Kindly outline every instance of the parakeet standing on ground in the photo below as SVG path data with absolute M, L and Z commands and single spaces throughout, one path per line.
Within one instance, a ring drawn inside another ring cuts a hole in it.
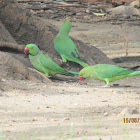
M 62 68 L 58 65 L 48 56 L 43 53 L 39 50 L 38 46 L 37 46 L 34 44 L 27 44 L 24 50 L 25 53 L 29 53 L 29 58 L 32 65 L 38 70 L 43 73 L 47 76 L 51 75 L 60 74 L 71 76 L 77 75 L 80 73 L 69 71 L 67 71 Z
M 132 41 L 135 43 L 139 44 L 140 46 L 140 42 L 136 41 Z
M 86 67 L 82 69 L 79 73 L 79 77 L 81 81 L 84 78 L 92 78 L 96 80 L 100 80 L 105 82 L 107 84 L 104 86 L 108 86 L 110 82 L 126 78 L 127 77 L 135 76 L 140 75 L 140 71 L 135 71 L 123 68 L 118 66 L 106 64 L 97 64 L 97 65 Z
M 90 66 L 85 62 L 85 61 L 81 59 L 79 55 L 78 50 L 73 42 L 69 36 L 69 33 L 72 25 L 70 21 L 66 21 L 61 28 L 59 32 L 54 40 L 54 44 L 55 48 L 60 55 L 63 61 L 63 62 L 67 62 L 67 60 L 76 62 L 77 63 L 78 63 L 84 67 Z

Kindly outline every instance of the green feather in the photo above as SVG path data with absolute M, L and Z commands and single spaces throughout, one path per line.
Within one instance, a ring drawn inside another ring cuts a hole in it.
M 135 76 L 140 75 L 140 71 L 135 71 L 127 69 L 113 65 L 105 64 L 97 64 L 97 65 L 86 67 L 82 69 L 79 73 L 79 76 L 85 78 L 92 78 L 96 80 L 100 80 L 105 82 L 107 87 L 108 84 L 109 85 L 110 82 L 126 78 L 127 77 Z
M 61 28 L 58 34 L 54 40 L 54 44 L 55 48 L 60 55 L 63 61 L 63 62 L 67 62 L 67 60 L 76 62 L 77 63 L 78 63 L 84 67 L 90 66 L 85 62 L 85 61 L 81 59 L 79 55 L 78 50 L 73 42 L 69 36 L 69 33 L 72 25 L 70 21 L 66 21 Z
M 60 74 L 72 76 L 77 75 L 80 73 L 69 71 L 67 71 L 62 68 L 54 62 L 51 58 L 40 51 L 38 47 L 34 44 L 27 44 L 26 46 L 29 50 L 29 58 L 32 65 L 38 70 L 46 75 L 46 76 Z
M 132 41 L 135 43 L 139 44 L 140 46 L 140 42 L 136 41 Z

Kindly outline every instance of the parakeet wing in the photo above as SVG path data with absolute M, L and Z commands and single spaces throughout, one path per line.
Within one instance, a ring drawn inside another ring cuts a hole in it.
M 50 57 L 45 55 L 45 54 L 42 53 L 41 57 L 38 59 L 39 63 L 44 67 L 51 70 L 58 72 L 63 72 L 66 70 L 64 70 L 53 61 Z
M 132 70 L 130 70 L 120 67 L 114 65 L 100 64 L 101 65 L 97 65 L 94 69 L 95 72 L 99 75 L 105 78 L 109 78 L 115 76 L 125 75 L 130 73 L 134 71 Z
M 65 37 L 64 39 L 59 39 L 59 37 L 55 40 L 54 44 L 55 42 L 55 47 L 57 51 L 61 54 L 63 54 L 68 57 L 73 58 L 80 58 L 79 55 L 77 48 L 76 48 L 74 43 L 73 42 L 69 37 Z

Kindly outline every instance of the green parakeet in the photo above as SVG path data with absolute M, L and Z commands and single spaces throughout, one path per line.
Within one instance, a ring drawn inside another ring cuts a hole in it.
M 76 62 L 77 63 L 78 63 L 84 67 L 90 66 L 85 62 L 85 61 L 81 59 L 79 55 L 78 50 L 73 42 L 69 36 L 69 33 L 72 25 L 70 21 L 66 21 L 61 28 L 59 32 L 54 40 L 54 44 L 55 48 L 60 55 L 63 61 L 63 62 L 67 62 L 67 60 Z
M 58 65 L 48 56 L 43 53 L 39 50 L 38 46 L 37 46 L 34 44 L 27 44 L 24 50 L 25 53 L 29 53 L 29 58 L 32 65 L 38 70 L 46 75 L 46 76 L 60 74 L 72 76 L 77 75 L 80 73 L 69 71 L 67 71 L 62 68 Z
M 136 41 L 132 41 L 135 43 L 139 44 L 140 46 L 140 42 Z
M 107 84 L 104 86 L 108 86 L 110 82 L 122 79 L 128 77 L 140 75 L 140 71 L 135 71 L 123 68 L 118 66 L 106 64 L 97 64 L 97 65 L 86 67 L 82 69 L 79 73 L 79 77 L 81 81 L 84 78 L 92 78 L 96 80 L 100 80 L 105 82 Z

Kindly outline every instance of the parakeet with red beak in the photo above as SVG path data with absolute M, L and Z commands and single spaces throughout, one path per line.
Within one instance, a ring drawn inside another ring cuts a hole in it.
M 73 42 L 69 36 L 69 34 L 72 24 L 70 21 L 65 21 L 65 22 L 61 28 L 59 32 L 54 40 L 54 44 L 55 48 L 60 55 L 63 61 L 63 62 L 67 62 L 67 60 L 76 62 L 77 63 L 78 63 L 84 67 L 90 66 L 85 62 L 85 61 L 81 59 L 79 55 L 78 50 Z
M 48 56 L 39 50 L 38 46 L 34 44 L 27 44 L 24 50 L 25 55 L 26 54 L 29 53 L 29 58 L 32 65 L 38 70 L 42 73 L 43 73 L 47 76 L 53 75 L 60 74 L 71 76 L 77 75 L 80 73 L 69 71 L 67 71 L 62 68 L 58 65 Z
M 104 81 L 106 83 L 105 87 L 109 85 L 109 83 L 117 80 L 123 79 L 127 77 L 136 76 L 140 75 L 140 71 L 135 71 L 123 68 L 118 66 L 106 64 L 97 64 L 97 65 L 86 67 L 82 69 L 79 73 L 79 77 L 81 81 L 84 78 L 92 78 L 96 80 Z

